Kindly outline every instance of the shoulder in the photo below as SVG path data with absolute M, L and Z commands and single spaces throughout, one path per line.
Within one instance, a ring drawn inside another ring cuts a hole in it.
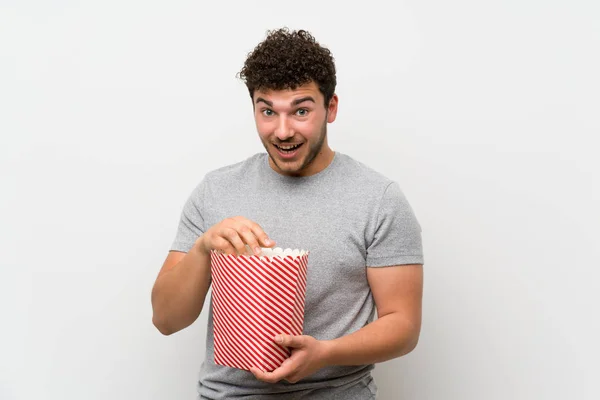
M 213 191 L 225 188 L 229 188 L 233 185 L 239 185 L 240 182 L 244 182 L 260 165 L 261 162 L 264 162 L 264 154 L 257 153 L 241 161 L 216 168 L 208 171 L 193 185 L 195 185 L 190 196 L 194 201 L 199 201 L 207 191 L 213 192 Z
M 218 182 L 222 185 L 222 184 L 230 181 L 234 181 L 238 182 L 253 174 L 255 171 L 265 159 L 266 153 L 257 153 L 252 155 L 241 161 L 223 166 L 209 171 L 205 175 L 203 180 L 207 183 Z
M 339 165 L 338 172 L 341 175 L 352 184 L 365 189 L 366 190 L 372 190 L 381 194 L 383 192 L 392 184 L 396 182 L 381 172 L 376 170 L 364 162 L 346 154 L 337 152 L 337 157 L 339 157 Z

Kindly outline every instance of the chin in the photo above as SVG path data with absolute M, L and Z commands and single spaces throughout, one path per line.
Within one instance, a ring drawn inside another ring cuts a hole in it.
M 274 163 L 277 168 L 281 171 L 285 173 L 292 174 L 300 174 L 304 168 L 303 169 L 304 163 L 303 159 L 290 162 L 280 159 L 276 157 L 272 157 Z

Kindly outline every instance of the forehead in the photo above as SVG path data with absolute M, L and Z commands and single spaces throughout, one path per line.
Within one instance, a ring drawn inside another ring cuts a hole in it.
M 323 99 L 323 96 L 314 82 L 310 82 L 294 89 L 272 90 L 256 90 L 253 95 L 255 104 L 259 98 L 272 102 L 274 106 L 278 105 L 283 107 L 291 105 L 294 101 L 294 100 L 309 96 L 313 98 L 317 104 L 322 103 Z

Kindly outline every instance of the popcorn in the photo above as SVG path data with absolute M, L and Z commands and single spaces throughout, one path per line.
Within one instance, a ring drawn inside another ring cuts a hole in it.
M 216 364 L 246 370 L 256 367 L 264 371 L 272 371 L 290 356 L 290 351 L 274 342 L 274 337 L 278 334 L 301 335 L 303 330 L 307 268 L 309 251 L 277 248 L 262 248 L 260 255 L 228 255 L 216 250 L 211 251 L 211 261 L 214 350 L 214 360 Z

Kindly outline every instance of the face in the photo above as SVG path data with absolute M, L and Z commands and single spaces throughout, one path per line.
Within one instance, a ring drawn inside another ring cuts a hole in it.
M 306 176 L 314 174 L 326 168 L 331 161 L 333 154 L 327 143 L 327 123 L 334 122 L 337 112 L 338 97 L 334 95 L 326 109 L 324 105 L 324 98 L 315 83 L 311 82 L 294 90 L 268 91 L 255 91 L 253 98 L 255 119 L 258 132 L 262 142 L 269 156 L 269 160 L 272 168 L 283 175 L 294 176 Z

